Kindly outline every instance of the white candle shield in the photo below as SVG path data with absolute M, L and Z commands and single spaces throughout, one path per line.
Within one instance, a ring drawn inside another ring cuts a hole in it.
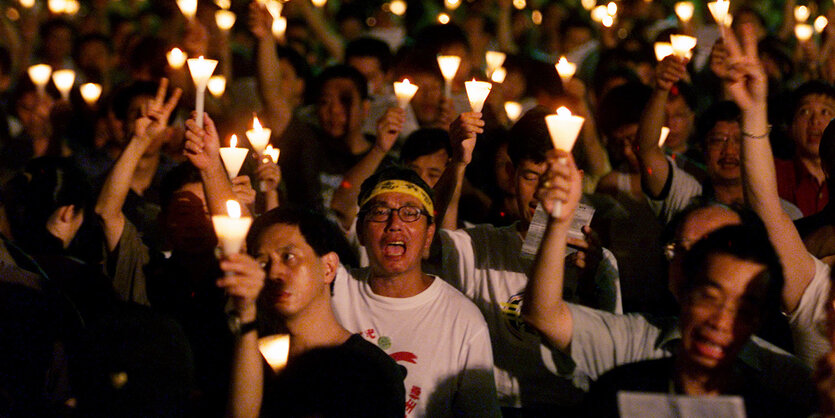
M 802 42 L 808 41 L 812 36 L 814 32 L 814 28 L 810 24 L 800 23 L 795 25 L 795 34 L 798 40 Z
M 218 27 L 223 31 L 227 31 L 231 29 L 234 25 L 236 21 L 236 17 L 235 13 L 229 10 L 222 9 L 215 12 L 215 20 Z
M 205 92 L 208 81 L 218 64 L 218 60 L 206 59 L 201 56 L 198 58 L 192 58 L 187 60 L 188 67 L 196 88 L 195 99 L 195 107 L 197 114 L 197 124 L 201 129 L 203 126 L 203 114 L 204 108 Z
M 438 55 L 436 58 L 443 77 L 445 81 L 445 97 L 451 97 L 451 90 L 452 82 L 460 65 L 461 57 L 452 55 Z
M 492 76 L 491 74 L 490 78 L 492 82 L 500 84 L 503 83 L 506 77 L 507 73 L 506 69 L 504 67 L 500 67 L 493 71 Z
M 64 100 L 69 100 L 69 95 L 74 83 L 75 79 L 75 72 L 70 69 L 63 69 L 52 72 L 52 78 L 53 82 Z
M 27 71 L 29 76 L 32 81 L 36 86 L 40 94 L 45 94 L 45 88 L 50 78 L 52 71 L 52 67 L 46 64 L 37 64 L 29 67 Z
M 694 13 L 695 8 L 693 3 L 689 1 L 682 1 L 675 4 L 675 12 L 678 17 L 681 21 L 685 23 L 689 22 L 692 18 Z
M 548 130 L 555 148 L 570 153 L 582 128 L 585 119 L 571 114 L 570 110 L 564 107 L 560 107 L 555 114 L 547 115 L 545 119 Z M 562 206 L 562 201 L 556 201 L 552 213 L 553 218 L 561 216 Z M 560 163 L 566 163 L 562 158 Z
M 671 43 L 665 42 L 656 42 L 654 45 L 654 50 L 656 57 L 659 62 L 668 56 L 674 54 L 673 48 Z
M 237 147 L 237 136 L 233 134 L 230 140 L 230 147 L 222 147 L 219 149 L 220 155 L 230 179 L 231 179 L 237 176 L 244 161 L 249 151 L 247 148 Z
M 513 101 L 505 102 L 504 107 L 506 113 L 508 117 L 511 122 L 516 122 L 521 115 L 523 109 L 521 104 L 517 102 Z
M 711 14 L 720 29 L 720 34 L 724 37 L 724 29 L 726 21 L 728 16 L 729 10 L 729 4 L 730 4 L 728 0 L 716 0 L 718 1 L 709 2 L 708 7 Z
M 254 151 L 260 156 L 266 148 L 271 135 L 271 129 L 262 127 L 256 115 L 253 120 L 253 128 L 246 131 L 246 135 Z
M 691 50 L 696 46 L 697 40 L 696 38 L 691 36 L 678 34 L 671 34 L 670 37 L 672 47 L 674 54 L 678 57 L 686 59 L 689 55 Z
M 565 56 L 562 56 L 558 62 L 555 66 L 558 73 L 563 84 L 565 84 L 569 82 L 576 72 L 576 64 L 569 62 Z
M 258 343 L 259 351 L 275 373 L 287 366 L 286 365 L 289 354 L 290 338 L 289 334 L 279 334 L 270 336 L 259 338 Z
M 85 83 L 80 86 L 79 90 L 82 97 L 88 105 L 92 106 L 97 102 L 101 95 L 102 91 L 102 85 L 95 83 Z
M 400 82 L 394 82 L 393 85 L 395 95 L 397 99 L 398 105 L 401 109 L 405 109 L 413 97 L 416 93 L 419 87 L 417 85 L 413 84 L 407 78 Z
M 486 72 L 488 76 L 492 76 L 493 72 L 502 66 L 506 58 L 506 54 L 502 52 L 496 51 L 487 51 L 485 54 Z
M 252 222 L 252 217 L 242 217 L 239 202 L 229 199 L 226 203 L 228 215 L 213 215 L 212 220 L 216 234 L 221 245 L 224 255 L 236 254 L 240 252 L 244 241 Z
M 492 84 L 488 82 L 478 81 L 473 80 L 465 82 L 465 86 L 468 98 L 473 112 L 481 112 L 483 108 L 484 103 L 490 92 L 492 87 Z
M 658 146 L 659 148 L 663 147 L 664 144 L 671 130 L 667 127 L 662 127 L 661 130 L 660 137 L 658 142 Z
M 197 8 L 197 0 L 177 0 L 176 2 L 180 10 L 184 16 L 188 19 L 192 19 L 195 17 Z
M 224 94 L 226 86 L 226 81 L 225 76 L 221 75 L 212 75 L 207 83 L 207 87 L 210 93 L 215 97 L 219 98 Z
M 168 64 L 171 68 L 176 70 L 180 69 L 185 65 L 187 58 L 187 54 L 180 49 L 175 47 L 166 53 L 166 57 Z

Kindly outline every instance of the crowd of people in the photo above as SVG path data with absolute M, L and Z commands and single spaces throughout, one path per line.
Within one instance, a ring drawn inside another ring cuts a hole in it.
M 631 391 L 691 401 L 718 417 L 727 395 L 745 416 L 835 416 L 835 301 L 830 278 L 835 258 L 835 210 L 828 200 L 828 181 L 835 155 L 835 48 L 835 8 L 825 2 L 731 2 L 729 16 L 717 25 L 707 2 L 624 0 L 605 3 L 484 0 L 431 2 L 322 0 L 199 1 L 193 14 L 183 2 L 84 1 L 58 11 L 53 1 L 22 1 L 0 7 L 0 416 L 196 416 L 407 416 L 619 416 L 642 402 Z M 548 116 L 563 107 L 584 119 L 573 149 L 556 149 Z M 218 60 L 211 95 L 198 88 L 176 53 Z M 74 72 L 73 86 L 67 93 L 29 70 L 36 63 Z M 695 37 L 695 49 L 664 54 L 659 47 L 681 33 Z M 492 83 L 483 109 L 471 103 L 468 79 Z M 393 84 L 405 79 L 418 87 L 412 98 L 397 98 Z M 268 129 L 272 155 L 255 142 L 253 123 Z M 247 154 L 238 170 L 225 153 L 234 140 Z M 441 72 L 438 56 L 459 57 L 455 74 Z M 554 66 L 562 56 L 577 67 L 568 75 Z M 81 88 L 94 82 L 100 96 Z M 232 27 L 218 27 L 232 13 Z

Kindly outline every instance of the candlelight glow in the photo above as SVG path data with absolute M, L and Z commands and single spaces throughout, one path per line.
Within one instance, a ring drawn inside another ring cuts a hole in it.
M 212 221 L 215 232 L 221 245 L 225 255 L 235 254 L 240 252 L 245 238 L 252 222 L 252 217 L 242 217 L 240 204 L 234 200 L 227 200 L 226 205 L 227 215 L 212 215 Z
M 272 33 L 276 39 L 282 39 L 286 30 L 287 26 L 287 21 L 285 17 L 281 16 L 275 19 L 274 18 L 271 28 Z
M 413 84 L 407 78 L 400 82 L 393 82 L 394 92 L 398 102 L 398 106 L 402 109 L 405 109 L 408 104 L 413 97 L 416 93 L 419 87 L 417 85 Z
M 269 157 L 272 161 L 274 163 L 278 163 L 278 161 L 280 154 L 280 150 L 277 148 L 273 148 L 272 145 L 268 145 L 264 152 L 265 155 Z
M 513 101 L 505 102 L 504 107 L 507 115 L 511 122 L 516 122 L 521 115 L 523 109 L 521 104 L 517 102 Z
M 492 87 L 492 83 L 473 80 L 465 82 L 465 86 L 469 102 L 470 102 L 473 112 L 481 112 L 483 108 L 484 103 L 490 92 Z
M 185 17 L 192 20 L 195 16 L 197 8 L 197 0 L 177 0 L 176 2 L 180 10 Z
M 230 9 L 231 5 L 231 0 L 215 0 L 215 4 L 220 8 L 225 10 Z
M 451 11 L 456 9 L 461 5 L 460 0 L 444 0 L 444 4 L 446 9 Z
M 516 9 L 521 10 L 525 8 L 527 4 L 526 1 L 527 0 L 513 0 L 512 4 Z
M 437 20 L 440 24 L 448 24 L 450 21 L 450 16 L 446 13 L 439 13 Z
M 708 3 L 708 8 L 716 23 L 721 26 L 725 22 L 728 15 L 729 9 L 729 0 L 718 0 L 716 1 Z
M 166 55 L 167 60 L 169 65 L 172 69 L 178 69 L 182 68 L 185 64 L 188 57 L 181 49 L 175 47 L 169 51 Z
M 493 82 L 501 84 L 502 83 L 503 83 L 506 77 L 507 73 L 506 69 L 504 67 L 500 67 L 494 71 L 493 72 L 490 78 Z
M 394 14 L 398 16 L 403 16 L 407 9 L 407 3 L 403 0 L 395 0 L 390 3 L 390 11 Z
M 226 81 L 225 76 L 221 75 L 215 75 L 211 76 L 207 84 L 207 87 L 210 93 L 215 97 L 219 97 L 223 95 L 225 91 L 226 85 Z
M 814 28 L 811 25 L 803 23 L 795 24 L 795 34 L 798 40 L 802 42 L 808 41 L 812 36 L 814 32 Z
M 692 2 L 688 1 L 682 1 L 675 4 L 675 12 L 681 21 L 685 23 L 689 22 L 692 18 L 694 13 L 694 6 Z
M 545 121 L 555 149 L 569 152 L 571 151 L 582 128 L 585 119 L 571 114 L 570 110 L 563 106 L 558 109 L 555 114 L 545 116 Z M 557 201 L 553 207 L 551 215 L 555 217 L 561 216 L 562 201 Z M 560 163 L 564 163 L 564 159 L 560 159 Z
M 654 49 L 656 57 L 658 61 L 662 61 L 666 57 L 673 54 L 673 48 L 671 43 L 665 42 L 656 42 L 654 45 Z
M 82 97 L 88 105 L 94 105 L 99 98 L 102 92 L 102 85 L 95 83 L 86 83 L 81 85 L 79 89 Z
M 220 155 L 228 174 L 229 178 L 231 179 L 237 176 L 244 161 L 249 151 L 245 148 L 237 148 L 238 140 L 237 136 L 233 134 L 230 139 L 230 147 L 222 147 L 219 149 Z
M 813 24 L 816 32 L 821 33 L 825 29 L 828 24 L 828 20 L 825 16 L 821 15 L 822 16 L 819 16 L 815 19 Z
M 604 17 L 609 15 L 608 14 L 607 6 L 601 5 L 593 8 L 591 12 L 591 16 L 592 20 L 596 22 L 601 23 Z
M 194 82 L 196 85 L 205 87 L 208 82 L 218 63 L 218 60 L 206 59 L 202 56 L 198 58 L 193 58 L 187 59 L 188 67 Z
M 30 8 L 34 7 L 35 3 L 35 0 L 20 0 L 20 5 L 25 8 Z
M 80 9 L 80 4 L 78 0 L 66 0 L 64 6 L 63 12 L 66 14 L 71 15 L 75 15 Z
M 533 10 L 531 13 L 531 18 L 532 22 L 536 25 L 541 25 L 543 17 L 542 12 L 538 10 Z
M 697 40 L 696 38 L 688 35 L 672 34 L 670 37 L 672 48 L 676 56 L 683 58 L 687 58 L 690 51 L 696 46 Z
M 238 138 L 237 140 L 237 135 L 233 134 L 230 138 L 230 143 L 229 147 L 232 148 L 236 148 L 237 146 Z
M 326 5 L 327 1 L 328 0 L 311 0 L 311 2 L 315 7 L 320 8 L 324 7 Z
M 576 64 L 572 63 L 567 60 L 565 56 L 561 56 L 558 62 L 555 66 L 558 73 L 563 83 L 567 83 L 574 75 L 576 71 Z
M 494 71 L 502 66 L 506 58 L 506 54 L 502 52 L 496 51 L 487 51 L 485 54 L 485 61 L 487 68 L 487 72 L 489 76 Z
M 224 9 L 215 11 L 215 20 L 218 27 L 222 30 L 227 31 L 233 27 L 236 21 L 236 16 L 234 12 Z
M 283 9 L 283 4 L 276 0 L 266 0 L 264 3 L 267 9 L 273 18 L 274 20 L 279 18 Z
M 794 16 L 797 22 L 804 22 L 809 19 L 811 13 L 808 7 L 803 5 L 799 5 L 794 7 Z
M 273 370 L 275 373 L 285 367 L 289 355 L 290 337 L 286 334 L 281 334 L 260 338 L 258 341 L 259 350 L 264 358 Z
M 662 127 L 658 145 L 659 148 L 663 146 L 671 130 L 667 127 Z
M 257 116 L 254 116 L 252 129 L 246 131 L 246 134 L 254 151 L 259 155 L 263 153 L 269 141 L 271 134 L 271 130 L 267 128 L 263 128 Z
M 589 11 L 590 11 L 594 8 L 596 4 L 596 0 L 581 0 L 581 4 L 583 8 Z
M 608 28 L 612 27 L 614 23 L 614 19 L 613 16 L 607 15 L 602 18 L 601 22 L 600 22 L 602 26 Z
M 608 3 L 606 8 L 607 10 L 607 14 L 610 16 L 614 17 L 617 13 L 618 7 L 616 3 L 612 1 Z
M 75 74 L 73 70 L 69 69 L 63 69 L 52 72 L 52 78 L 53 82 L 65 100 L 69 98 L 69 94 L 72 88 L 75 78 Z
M 49 11 L 53 14 L 59 14 L 64 12 L 66 8 L 67 4 L 67 0 L 48 0 L 47 4 Z
M 447 80 L 453 80 L 457 71 L 461 61 L 461 57 L 452 55 L 437 55 L 437 61 L 444 79 Z
M 229 217 L 235 219 L 239 219 L 241 216 L 241 210 L 240 205 L 237 201 L 229 199 L 226 203 L 227 212 Z
M 33 83 L 40 88 L 43 88 L 48 82 L 52 72 L 51 66 L 44 64 L 38 64 L 28 67 L 28 74 Z

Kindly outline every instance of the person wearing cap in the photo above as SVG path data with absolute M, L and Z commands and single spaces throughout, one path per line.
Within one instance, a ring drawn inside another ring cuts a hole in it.
M 435 230 L 432 190 L 411 170 L 393 167 L 379 172 L 364 181 L 359 192 L 358 236 L 369 257 L 369 268 L 350 270 L 340 267 L 334 280 L 332 304 L 337 320 L 351 332 L 359 333 L 367 340 L 378 346 L 405 368 L 406 416 L 499 416 L 492 367 L 492 350 L 486 322 L 474 304 L 462 294 L 444 281 L 423 271 L 420 261 L 430 248 Z

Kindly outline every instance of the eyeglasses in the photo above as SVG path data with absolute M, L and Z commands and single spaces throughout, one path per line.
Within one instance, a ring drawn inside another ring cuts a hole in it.
M 393 212 L 397 212 L 399 219 L 404 222 L 409 223 L 417 221 L 422 215 L 426 214 L 424 210 L 414 206 L 404 206 L 395 209 L 382 206 L 374 206 L 364 212 L 366 219 L 372 222 L 386 222 L 390 220 Z

